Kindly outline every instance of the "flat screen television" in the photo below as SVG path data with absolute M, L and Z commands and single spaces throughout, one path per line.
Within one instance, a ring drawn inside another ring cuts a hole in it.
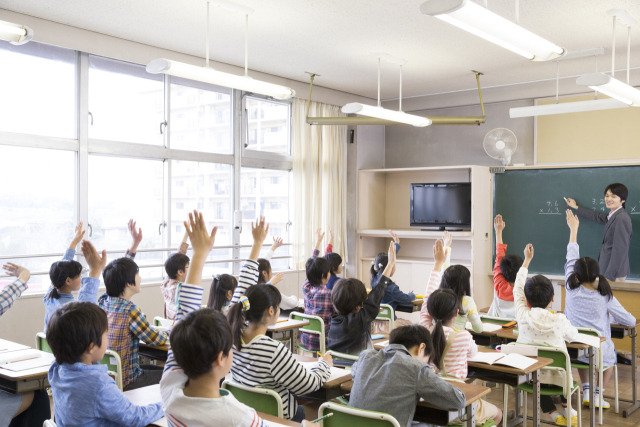
M 451 228 L 461 228 L 465 229 L 471 227 L 471 183 L 412 183 L 410 194 L 410 226 L 436 227 L 440 229 Z

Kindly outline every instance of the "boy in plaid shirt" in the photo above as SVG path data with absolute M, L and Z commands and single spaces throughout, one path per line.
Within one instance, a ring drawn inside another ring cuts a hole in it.
M 140 286 L 141 280 L 138 267 L 132 259 L 124 257 L 115 260 L 108 264 L 103 272 L 106 291 L 98 300 L 98 304 L 107 314 L 109 325 L 108 332 L 109 348 L 117 352 L 122 359 L 123 377 L 123 386 L 125 391 L 159 383 L 162 376 L 162 367 L 153 365 L 140 365 L 138 355 L 139 341 L 154 345 L 163 345 L 168 343 L 168 333 L 154 329 L 136 304 L 130 301 L 131 297 L 140 292 Z

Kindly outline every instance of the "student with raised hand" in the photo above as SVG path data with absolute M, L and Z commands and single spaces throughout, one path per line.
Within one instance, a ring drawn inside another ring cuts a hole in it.
M 557 347 L 566 350 L 566 341 L 574 341 L 578 336 L 578 331 L 562 313 L 553 313 L 548 309 L 554 297 L 554 290 L 551 281 L 543 275 L 537 275 L 527 279 L 528 268 L 534 255 L 533 245 L 528 243 L 524 251 L 524 261 L 517 275 L 513 291 L 516 314 L 519 332 L 517 342 L 527 344 Z M 567 425 L 566 415 L 558 412 L 550 396 L 541 396 L 540 404 L 542 409 L 556 425 Z M 577 424 L 577 414 L 572 411 L 571 418 L 572 425 Z
M 165 416 L 160 402 L 142 406 L 133 405 L 120 390 L 113 379 L 109 376 L 107 366 L 99 363 L 104 357 L 108 344 L 107 328 L 108 324 L 106 313 L 95 304 L 87 302 L 71 302 L 59 308 L 51 317 L 47 334 L 47 340 L 56 359 L 49 368 L 48 379 L 52 389 L 56 423 L 58 427 L 73 426 L 145 426 Z
M 606 339 L 601 346 L 604 365 L 610 367 L 604 372 L 603 383 L 595 391 L 595 404 L 599 407 L 600 399 L 600 394 L 604 395 L 604 389 L 611 378 L 613 371 L 612 367 L 617 363 L 617 356 L 611 337 L 610 323 L 616 323 L 628 326 L 633 326 L 637 323 L 635 317 L 626 310 L 613 295 L 611 288 L 607 280 L 600 272 L 597 261 L 589 257 L 580 257 L 579 248 L 577 237 L 580 219 L 567 208 L 566 215 L 567 224 L 570 229 L 570 237 L 567 250 L 565 269 L 565 277 L 566 297 L 564 314 L 573 326 L 594 328 Z M 583 389 L 583 404 L 589 405 L 589 378 L 587 369 L 578 369 Z M 588 363 L 588 358 L 583 356 L 578 359 L 584 363 Z M 609 403 L 603 400 L 603 408 L 610 408 Z
M 226 314 L 230 306 L 230 302 L 238 285 L 238 280 L 233 275 L 227 274 L 218 274 L 214 276 L 210 286 L 210 291 L 207 306 L 208 307 Z
M 85 233 L 81 220 L 76 227 L 74 237 L 64 255 L 62 260 L 53 263 L 50 268 L 49 274 L 51 281 L 51 288 L 43 298 L 45 309 L 44 329 L 46 333 L 49 317 L 62 305 L 75 300 L 72 292 L 78 291 L 78 301 L 84 301 L 96 303 L 98 295 L 98 289 L 100 282 L 99 277 L 106 264 L 106 249 L 100 255 L 90 241 L 82 241 L 82 251 L 89 268 L 89 273 L 88 277 L 81 278 L 82 264 L 74 260 L 77 245 L 82 239 Z
M 175 319 L 176 308 L 175 301 L 176 288 L 178 283 L 185 281 L 186 276 L 189 266 L 190 259 L 186 254 L 189 245 L 187 242 L 188 234 L 185 232 L 182 242 L 177 252 L 170 255 L 167 259 L 164 266 L 167 274 L 161 285 L 161 290 L 164 300 L 164 317 L 171 320 Z
M 143 238 L 141 227 L 136 230 L 136 222 L 134 219 L 130 219 L 127 228 L 132 239 L 132 242 L 129 249 L 126 251 L 125 256 L 129 258 L 134 259 L 137 253 L 137 249 Z
M 418 324 L 396 328 L 390 334 L 389 345 L 380 351 L 374 350 L 364 350 L 352 367 L 353 384 L 349 401 L 349 406 L 361 409 L 384 412 L 394 416 L 401 426 L 411 427 L 417 404 L 420 398 L 435 407 L 451 411 L 460 410 L 465 407 L 465 396 L 463 392 L 437 376 L 427 364 L 432 351 L 432 343 L 429 331 Z
M 329 279 L 326 285 L 325 285 L 327 289 L 331 290 L 336 282 L 341 278 L 338 275 L 342 274 L 342 265 L 343 261 L 341 256 L 337 253 L 333 252 L 333 247 L 334 235 L 331 228 L 329 228 L 329 232 L 330 236 L 329 242 L 326 248 L 324 258 L 328 261 L 329 265 L 329 269 L 330 275 Z
M 0 390 L 0 426 L 7 426 L 11 423 L 16 426 L 23 426 L 28 427 L 32 425 L 42 425 L 45 421 L 51 417 L 50 408 L 50 403 L 46 391 L 42 390 L 19 393 L 11 393 Z M 9 262 L 2 266 L 6 274 L 17 277 L 13 282 L 0 290 L 0 317 L 6 313 L 12 306 L 15 301 L 28 287 L 27 282 L 30 277 L 30 271 L 24 267 Z
M 488 313 L 491 316 L 495 316 L 509 318 L 515 318 L 515 310 L 513 292 L 513 288 L 517 272 L 522 264 L 522 257 L 514 254 L 506 255 L 507 244 L 504 244 L 502 234 L 506 225 L 501 215 L 499 213 L 494 219 L 494 225 L 496 240 L 496 256 L 493 271 L 494 298 Z
M 248 258 L 241 267 L 238 284 L 231 299 L 230 304 L 236 304 L 250 287 L 257 284 L 259 279 L 258 260 L 259 254 L 264 241 L 268 235 L 269 225 L 265 220 L 265 216 L 260 216 L 256 221 L 255 226 L 252 221 L 252 230 L 253 244 Z
M 274 275 L 271 267 L 270 260 L 274 253 L 283 243 L 282 237 L 273 237 L 273 244 L 263 258 L 259 258 L 258 261 L 259 276 L 257 284 L 271 284 L 275 286 L 284 279 L 284 273 L 281 272 Z M 292 310 L 298 306 L 298 297 L 295 295 L 283 295 L 280 306 L 281 310 Z
M 629 250 L 632 231 L 632 222 L 629 215 L 625 209 L 625 203 L 628 197 L 628 189 L 623 183 L 611 183 L 604 190 L 604 201 L 609 213 L 603 213 L 578 206 L 576 201 L 571 198 L 564 198 L 570 208 L 575 209 L 578 215 L 604 225 L 604 234 L 598 260 L 600 269 L 604 277 L 611 281 L 626 281 L 626 276 L 630 273 L 629 256 Z

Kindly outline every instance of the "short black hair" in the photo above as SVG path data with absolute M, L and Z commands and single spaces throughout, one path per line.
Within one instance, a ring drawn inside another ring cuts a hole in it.
M 305 267 L 307 279 L 310 284 L 314 286 L 318 286 L 322 285 L 323 279 L 328 275 L 330 270 L 328 261 L 322 257 L 312 257 L 307 260 Z
M 499 268 L 501 273 L 507 282 L 514 283 L 518 272 L 523 263 L 523 260 L 521 256 L 513 254 L 503 256 L 500 263 Z
M 628 189 L 624 184 L 620 183 L 612 183 L 605 188 L 604 193 L 606 196 L 607 191 L 611 190 L 611 193 L 619 197 L 623 202 L 621 207 L 625 208 L 625 203 L 628 197 Z
M 181 253 L 174 253 L 169 256 L 165 263 L 165 270 L 169 278 L 173 279 L 177 279 L 177 275 L 179 270 L 186 270 L 186 265 L 190 263 L 190 259 L 188 256 Z
M 432 344 L 431 335 L 428 329 L 423 326 L 415 324 L 404 326 L 393 329 L 389 337 L 389 344 L 398 344 L 402 345 L 406 348 L 409 349 L 424 343 L 426 346 L 424 352 L 424 356 L 428 357 L 431 355 L 433 347 Z
M 102 345 L 102 338 L 108 327 L 107 313 L 94 303 L 73 301 L 63 305 L 55 311 L 51 317 L 47 326 L 46 338 L 58 364 L 71 364 L 79 362 L 82 356 L 89 348 L 92 343 L 98 347 Z
M 334 252 L 331 252 L 324 255 L 324 258 L 328 261 L 329 265 L 329 271 L 331 274 L 335 274 L 342 263 L 343 262 L 342 257 L 338 254 Z
M 343 315 L 349 314 L 355 311 L 359 306 L 363 305 L 367 298 L 367 294 L 365 286 L 360 280 L 353 278 L 349 278 L 345 279 L 339 279 L 334 285 L 331 292 L 331 301 L 337 313 Z
M 127 284 L 135 285 L 135 277 L 139 270 L 137 265 L 131 258 L 123 257 L 114 260 L 107 265 L 103 271 L 103 277 L 107 295 L 113 297 L 119 297 L 124 291 Z
M 208 308 L 192 311 L 174 326 L 170 335 L 170 342 L 176 361 L 189 379 L 195 379 L 211 371 L 213 363 L 222 351 L 224 357 L 228 356 L 233 344 L 231 328 L 226 318 L 221 312 Z
M 52 263 L 49 273 L 50 279 L 54 288 L 50 293 L 50 297 L 57 299 L 60 297 L 58 290 L 65 285 L 67 277 L 73 279 L 79 276 L 82 271 L 82 264 L 74 260 L 63 260 Z
M 267 283 L 266 279 L 265 278 L 264 273 L 270 273 L 272 270 L 271 265 L 269 260 L 264 258 L 258 258 L 258 280 L 257 284 L 263 284 Z
M 554 290 L 551 281 L 543 275 L 537 275 L 530 278 L 525 282 L 524 291 L 528 303 L 534 308 L 546 308 L 552 300 L 554 296 Z

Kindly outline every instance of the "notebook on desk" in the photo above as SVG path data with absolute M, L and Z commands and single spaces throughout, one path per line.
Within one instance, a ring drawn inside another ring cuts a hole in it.
M 502 365 L 524 370 L 537 362 L 537 360 L 516 353 L 506 354 L 495 352 L 479 352 L 472 358 L 467 360 L 471 362 L 486 363 L 490 365 Z
M 345 376 L 350 375 L 350 371 L 332 366 L 330 369 L 330 376 L 327 382 L 329 382 Z M 300 364 L 304 366 L 310 372 L 312 368 L 316 366 L 317 362 L 300 362 Z
M 45 367 L 50 365 L 54 359 L 53 355 L 48 353 L 44 353 L 37 350 L 29 350 L 21 350 L 7 353 L 0 356 L 0 368 L 16 372 L 42 367 Z

